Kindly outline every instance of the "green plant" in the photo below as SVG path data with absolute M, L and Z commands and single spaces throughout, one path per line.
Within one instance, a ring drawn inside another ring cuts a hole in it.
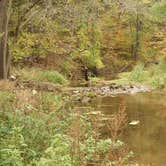
M 157 66 L 152 66 L 150 70 L 151 83 L 154 87 L 159 88 L 164 88 L 166 83 L 166 65 L 164 57 Z
M 54 35 L 50 35 L 49 33 L 49 38 L 47 34 L 41 33 L 43 34 L 37 33 L 31 33 L 24 31 L 26 32 L 22 32 L 20 36 L 18 37 L 17 42 L 13 42 L 13 38 L 11 38 L 9 44 L 10 44 L 11 52 L 12 53 L 14 62 L 19 62 L 26 57 L 31 56 L 44 57 L 48 55 L 48 52 L 52 52 L 56 51 L 55 42 L 55 40 Z
M 24 153 L 24 148 L 28 147 L 27 146 L 25 143 L 23 135 L 21 133 L 22 128 L 20 127 L 11 127 L 4 125 L 0 128 L 1 141 L 0 152 L 1 157 L 0 161 L 0 165 L 2 166 L 6 166 L 10 165 L 17 166 L 21 166 L 25 165 L 23 163 L 24 158 L 23 160 L 22 154 Z M 6 129 L 6 133 L 5 131 Z
M 7 110 L 12 110 L 13 109 L 13 105 L 14 97 L 15 97 L 13 93 L 6 91 L 0 91 L 0 106 L 1 108 L 0 112 Z
M 138 81 L 139 82 L 144 80 L 145 79 L 144 74 L 144 64 L 140 64 L 138 65 L 137 65 L 131 73 L 130 77 L 129 75 L 129 80 L 132 81 Z
M 67 80 L 63 75 L 56 71 L 42 71 L 44 72 L 40 72 L 38 76 L 39 80 L 44 81 L 46 81 L 59 84 L 64 85 L 68 84 L 68 81 Z
M 51 141 L 50 147 L 48 147 L 45 151 L 45 153 L 41 159 L 37 162 L 37 166 L 51 166 L 55 165 L 60 166 L 72 166 L 72 159 L 70 153 L 70 138 L 66 135 L 65 135 L 58 134 L 54 135 Z
M 100 80 L 101 82 L 101 78 L 97 77 L 90 77 L 90 84 L 92 85 L 96 85 Z
M 5 33 L 0 33 L 0 40 L 1 38 L 4 34 Z
M 39 107 L 40 110 L 48 112 L 50 111 L 54 111 L 61 108 L 63 105 L 62 98 L 61 96 L 57 96 L 53 93 L 46 93 L 42 95 L 41 94 L 40 102 L 42 103 Z
M 106 157 L 109 153 L 114 154 L 113 151 L 120 151 L 124 144 L 120 141 L 113 141 L 109 138 L 104 139 L 100 138 L 100 132 L 97 128 L 97 124 L 101 122 L 96 119 L 88 116 L 87 111 L 82 112 L 74 108 L 73 107 L 69 97 L 64 95 L 60 96 L 56 96 L 52 93 L 38 92 L 33 99 L 35 104 L 30 103 L 28 109 L 26 105 L 22 105 L 26 108 L 17 109 L 17 105 L 13 105 L 13 107 L 7 107 L 8 109 L 4 110 L 3 107 L 0 113 L 0 136 L 1 140 L 0 149 L 0 165 L 5 166 L 9 165 L 22 166 L 26 165 L 29 166 L 38 165 L 55 166 L 53 165 L 62 166 L 68 166 L 79 165 L 81 164 L 85 166 L 88 164 L 93 163 L 100 165 L 104 163 L 108 164 L 108 163 L 113 160 Z M 10 102 L 14 104 L 18 98 L 14 97 Z
M 16 69 L 14 73 L 20 75 L 21 79 L 24 81 L 42 81 L 49 82 L 62 85 L 67 85 L 69 83 L 67 79 L 61 74 L 57 71 L 49 70 L 43 70 L 42 72 L 42 70 L 38 68 L 34 68 L 28 69 L 29 68 L 26 68 L 22 69 Z
M 96 25 L 92 24 L 87 26 L 86 23 L 83 22 L 81 27 L 78 33 L 79 41 L 79 46 L 78 53 L 74 53 L 72 54 L 74 58 L 79 58 L 85 67 L 90 68 L 97 67 L 95 68 L 100 69 L 104 67 L 104 65 L 102 61 L 101 52 L 101 41 L 100 43 L 101 37 L 101 32 L 100 28 Z

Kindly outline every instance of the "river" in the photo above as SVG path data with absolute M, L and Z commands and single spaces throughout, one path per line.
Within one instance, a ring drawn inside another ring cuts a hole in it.
M 129 148 L 134 152 L 135 156 L 134 160 L 136 160 L 140 164 L 151 166 L 166 166 L 166 94 L 159 92 L 149 92 L 147 93 L 139 93 L 131 95 L 125 94 L 121 95 L 117 95 L 113 97 L 108 97 L 98 98 L 93 102 L 92 102 L 91 106 L 94 107 L 96 111 L 100 111 L 106 115 L 109 115 L 116 112 L 119 108 L 121 104 L 125 105 L 128 118 L 128 122 L 139 121 L 139 124 L 135 125 L 129 125 L 129 123 L 121 136 L 121 140 L 128 144 Z

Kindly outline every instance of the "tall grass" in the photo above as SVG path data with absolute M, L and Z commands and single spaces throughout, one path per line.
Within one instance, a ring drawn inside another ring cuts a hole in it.
M 160 62 L 160 63 L 161 64 L 152 66 L 149 72 L 149 76 L 151 79 L 150 78 L 151 84 L 155 87 L 160 88 L 164 88 L 166 85 L 166 60 L 163 58 Z
M 146 74 L 144 70 L 145 69 L 144 64 L 140 63 L 142 64 L 137 65 L 133 70 L 130 75 L 129 78 L 130 81 L 134 81 L 141 82 L 145 80 L 146 78 Z
M 38 76 L 39 80 L 44 81 L 46 81 L 59 84 L 64 85 L 68 84 L 68 81 L 67 80 L 63 75 L 56 71 L 43 71 L 45 72 L 40 72 Z
M 14 73 L 15 73 L 15 74 L 20 76 L 20 79 L 28 81 L 30 80 L 37 81 L 42 81 L 58 84 L 63 85 L 67 85 L 69 83 L 67 79 L 61 74 L 57 71 L 51 70 L 43 70 L 35 68 L 30 69 L 26 68 L 24 69 L 16 69 Z
M 89 164 L 98 165 L 111 165 L 111 163 L 116 163 L 115 166 L 117 166 L 124 160 L 124 164 L 128 164 L 128 151 L 122 154 L 123 144 L 119 141 L 112 141 L 111 138 L 102 139 L 100 136 L 100 131 L 98 127 L 99 122 L 99 118 L 91 117 L 87 115 L 87 111 L 83 112 L 73 107 L 68 96 L 56 96 L 51 93 L 45 93 L 39 92 L 34 96 L 30 96 L 31 91 L 23 93 L 25 100 L 21 100 L 19 94 L 8 94 L 8 92 L 4 92 L 0 93 L 0 99 L 4 99 L 0 103 L 1 110 L 0 115 L 0 165 L 3 166 L 71 166 L 78 166 L 80 165 L 85 166 Z M 25 103 L 20 107 L 17 103 L 18 99 Z M 120 155 L 121 156 L 120 160 L 116 157 Z M 1 106 L 5 104 L 5 109 Z M 116 152 L 113 152 L 115 148 Z M 115 156 L 113 158 L 109 156 Z
M 121 84 L 138 83 L 146 84 L 151 86 L 155 88 L 164 88 L 166 85 L 166 62 L 164 58 L 162 59 L 161 59 L 159 64 L 156 65 L 156 64 L 149 66 L 151 67 L 145 68 L 144 64 L 141 63 L 141 64 L 136 65 L 134 69 L 130 72 L 120 73 L 119 75 L 119 79 L 115 80 L 116 83 Z

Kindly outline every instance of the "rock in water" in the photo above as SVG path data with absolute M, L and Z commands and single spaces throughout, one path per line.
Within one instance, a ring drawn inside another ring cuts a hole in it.
M 134 126 L 139 124 L 141 122 L 138 120 L 134 120 L 130 122 L 129 125 L 133 125 Z

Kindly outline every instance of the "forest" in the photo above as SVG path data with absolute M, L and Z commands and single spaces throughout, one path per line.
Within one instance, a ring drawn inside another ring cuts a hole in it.
M 166 79 L 166 0 L 0 0 L 0 166 L 166 166 L 166 161 Z

